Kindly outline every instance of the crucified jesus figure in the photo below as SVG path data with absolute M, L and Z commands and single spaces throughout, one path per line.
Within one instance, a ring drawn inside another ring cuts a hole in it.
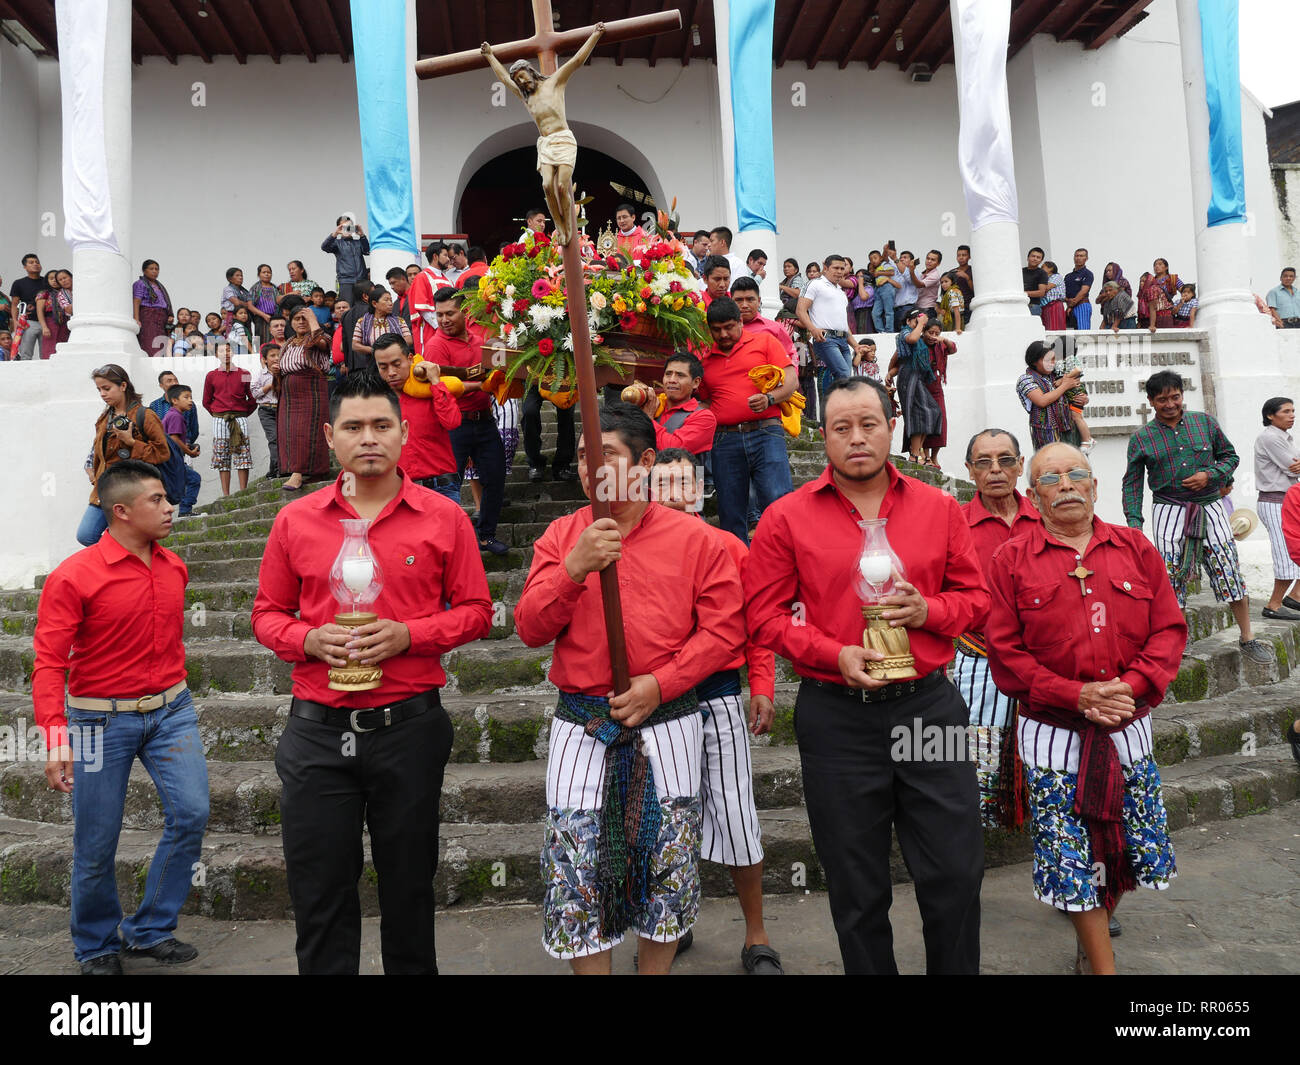
M 518 60 L 507 70 L 494 55 L 491 44 L 485 41 L 480 49 L 499 79 L 518 95 L 539 129 L 537 169 L 540 173 L 545 195 L 555 226 L 555 243 L 562 246 L 569 242 L 574 211 L 572 177 L 577 151 L 576 138 L 567 125 L 564 97 L 565 85 L 591 54 L 605 31 L 604 22 L 598 22 L 591 35 L 574 56 L 552 75 L 546 76 L 525 60 Z

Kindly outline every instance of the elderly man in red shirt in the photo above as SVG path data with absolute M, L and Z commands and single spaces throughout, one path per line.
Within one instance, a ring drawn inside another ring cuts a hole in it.
M 710 459 L 717 498 L 720 526 L 748 544 L 751 487 L 759 515 L 773 502 L 794 490 L 779 405 L 793 394 L 798 384 L 796 365 L 772 335 L 744 332 L 738 305 L 728 296 L 716 297 L 705 316 L 715 344 L 704 358 L 700 398 L 708 403 L 718 422 Z M 770 392 L 763 392 L 749 376 L 749 370 L 766 365 L 782 367 L 783 383 Z
M 194 707 L 187 685 L 182 629 L 188 573 L 183 560 L 157 543 L 171 533 L 173 511 L 155 466 L 127 458 L 109 467 L 95 485 L 109 527 L 100 540 L 59 563 L 43 587 L 38 610 L 32 692 L 36 723 L 45 732 L 48 752 L 45 776 L 53 790 L 71 794 L 74 820 L 70 923 L 75 955 L 84 975 L 121 975 L 120 954 L 172 964 L 193 960 L 199 951 L 173 938 L 180 910 L 188 897 L 209 811 L 207 771 Z M 130 771 L 137 757 L 155 782 L 164 807 L 164 827 L 145 882 L 139 910 L 123 920 L 114 865 Z
M 983 633 L 973 628 L 958 637 L 952 679 L 970 710 L 969 729 L 980 789 L 981 815 L 985 827 L 1017 829 L 1024 823 L 1024 809 L 1016 771 L 1015 702 L 999 691 L 989 676 L 986 641 Z M 977 433 L 967 445 L 966 464 L 977 494 L 961 508 L 969 524 L 978 559 L 988 581 L 992 556 L 1009 539 L 1026 531 L 1040 521 L 1036 507 L 1014 487 L 1025 465 L 1017 438 L 1005 430 L 992 428 Z
M 599 412 L 605 460 L 613 476 L 608 486 L 612 517 L 593 521 L 591 507 L 553 521 L 535 545 L 532 565 L 514 615 L 517 633 L 529 647 L 555 642 L 549 680 L 560 690 L 547 759 L 547 827 L 543 850 L 543 946 L 553 957 L 569 959 L 576 974 L 609 974 L 610 952 L 630 927 L 639 938 L 639 967 L 642 974 L 665 973 L 698 914 L 703 726 L 695 685 L 731 666 L 745 645 L 739 576 L 723 545 L 695 519 L 648 500 L 648 475 L 655 458 L 653 427 L 647 415 L 628 403 L 605 405 Z M 598 574 L 618 561 L 631 687 L 614 695 Z M 589 499 L 593 490 L 584 445 L 579 441 L 579 474 Z
M 743 577 L 750 638 L 789 659 L 802 679 L 794 710 L 806 806 L 816 851 L 824 872 L 846 973 L 896 973 L 888 911 L 893 897 L 889 859 L 892 826 L 913 881 L 923 919 L 928 973 L 978 973 L 980 894 L 984 857 L 976 775 L 966 751 L 967 707 L 945 674 L 957 635 L 983 624 L 989 597 L 966 522 L 954 498 L 898 472 L 887 459 L 895 418 L 887 391 L 873 378 L 838 379 L 826 392 L 824 434 L 828 466 L 820 477 L 771 505 L 760 524 Z M 907 628 L 917 679 L 887 681 L 866 672 L 883 654 L 864 646 L 862 606 L 854 582 L 863 541 L 862 521 L 886 519 L 888 539 L 903 568 L 883 615 L 892 627 Z
M 447 680 L 439 656 L 488 633 L 492 600 L 470 522 L 459 506 L 413 482 L 397 465 L 407 434 L 396 395 L 373 373 L 348 375 L 335 392 L 325 434 L 343 469 L 335 486 L 296 501 L 279 512 L 267 541 L 252 618 L 255 638 L 294 666 L 291 714 L 277 748 L 276 767 L 282 783 L 281 823 L 288 884 L 295 914 L 299 970 L 302 974 L 359 972 L 361 923 L 357 882 L 362 872 L 362 824 L 368 829 L 382 912 L 381 945 L 385 973 L 436 973 L 433 882 L 437 866 L 440 794 L 454 730 L 438 693 Z M 330 589 L 330 569 L 344 539 L 343 520 L 369 519 L 368 537 L 383 583 L 372 608 L 380 620 L 350 629 L 333 622 L 339 607 Z M 381 686 L 364 692 L 330 689 L 330 668 L 383 665 Z
M 448 431 L 461 425 L 461 412 L 451 392 L 438 378 L 440 368 L 434 363 L 413 361 L 410 345 L 400 333 L 388 333 L 376 338 L 373 349 L 376 370 L 398 397 L 403 419 L 408 425 L 408 437 L 401 454 L 403 470 L 414 482 L 445 496 L 458 506 L 460 502 L 460 481 Z M 423 366 L 423 370 L 412 380 L 413 365 Z M 455 386 L 461 383 L 450 378 Z
M 1179 667 L 1189 631 L 1159 554 L 1140 531 L 1109 524 L 1094 517 L 1097 483 L 1085 455 L 1071 445 L 1056 443 L 1040 448 L 1029 465 L 1030 493 L 1042 516 L 1042 524 L 1007 542 L 994 556 L 991 578 L 992 603 L 986 628 L 990 669 L 997 687 L 1020 702 L 1019 743 L 1034 824 L 1033 888 L 1037 898 L 1070 915 L 1079 939 L 1076 969 L 1084 971 L 1084 955 L 1094 973 L 1115 972 L 1107 920 L 1122 894 L 1138 885 L 1163 890 L 1177 873 L 1153 750 L 1150 710 L 1162 700 Z

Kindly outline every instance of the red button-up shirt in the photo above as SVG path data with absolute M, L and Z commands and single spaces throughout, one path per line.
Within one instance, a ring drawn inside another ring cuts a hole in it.
M 429 397 L 413 397 L 402 392 L 398 393 L 403 419 L 409 422 L 408 439 L 402 450 L 401 459 L 402 468 L 412 479 L 419 480 L 456 471 L 457 465 L 448 432 L 461 424 L 462 418 L 460 408 L 446 387 L 439 383 L 434 383 Z
M 404 623 L 410 629 L 411 645 L 406 652 L 384 661 L 382 686 L 366 692 L 339 692 L 328 688 L 328 664 L 305 654 L 305 639 L 309 630 L 332 622 L 339 607 L 329 589 L 329 571 L 345 537 L 340 519 L 359 517 L 342 490 L 342 474 L 334 486 L 291 503 L 276 516 L 262 560 L 252 618 L 255 637 L 284 661 L 293 662 L 293 695 L 336 707 L 358 708 L 385 705 L 446 684 L 439 655 L 488 634 L 492 605 L 474 530 L 464 512 L 447 498 L 413 483 L 405 473 L 400 491 L 371 523 L 367 536 L 383 576 L 383 590 L 372 610 L 380 616 Z
M 861 602 L 855 590 L 855 574 L 862 543 L 861 516 L 835 485 L 829 465 L 820 477 L 768 506 L 751 548 L 744 579 L 748 627 L 754 640 L 791 660 L 800 676 L 843 684 L 837 660 L 842 646 L 862 644 L 864 624 Z M 927 600 L 928 614 L 924 629 L 907 629 L 917 672 L 923 676 L 951 662 L 955 636 L 983 625 L 988 609 L 988 590 L 974 550 L 969 527 L 956 500 L 937 489 L 902 474 L 888 464 L 889 484 L 877 516 L 888 520 L 886 531 L 891 546 L 903 565 L 905 578 Z
M 739 575 L 721 542 L 696 518 L 650 502 L 638 524 L 623 539 L 618 571 L 630 675 L 654 674 L 664 703 L 676 698 L 702 680 L 742 659 L 745 642 Z M 534 546 L 533 562 L 514 615 L 517 633 L 529 647 L 555 642 L 550 679 L 556 687 L 569 692 L 605 696 L 613 691 L 598 572 L 589 574 L 581 585 L 572 581 L 563 562 L 593 518 L 590 506 L 553 521 Z
M 961 505 L 961 509 L 970 527 L 976 553 L 986 580 L 990 579 L 993 554 L 1008 540 L 1025 532 L 1034 526 L 1041 524 L 1041 516 L 1030 500 L 1018 491 L 1013 491 L 1017 504 L 1017 510 L 1010 525 L 987 510 L 978 494 L 970 501 Z
M 748 399 L 759 391 L 747 374 L 749 370 L 762 365 L 793 366 L 793 362 L 774 337 L 760 331 L 744 333 L 728 354 L 724 353 L 715 345 L 703 358 L 704 376 L 699 392 L 700 398 L 708 403 L 720 426 L 733 425 L 749 421 L 780 417 L 779 404 L 758 412 L 749 409 Z
M 486 334 L 484 327 L 466 319 L 464 334 L 455 338 L 446 337 L 445 330 L 438 330 L 426 344 L 422 354 L 424 359 L 442 365 L 456 367 L 480 366 L 483 356 L 482 347 Z M 465 413 L 489 409 L 491 405 L 490 394 L 482 389 L 467 390 L 455 398 L 460 410 Z
M 1076 713 L 1082 684 L 1119 679 L 1132 687 L 1135 699 L 1157 706 L 1178 670 L 1189 631 L 1157 551 L 1141 532 L 1094 519 L 1093 536 L 1082 556 L 1049 534 L 1041 524 L 1008 541 L 994 556 L 991 579 L 992 603 L 986 629 L 991 674 L 999 690 L 1022 701 L 1027 718 L 1065 726 Z M 1080 564 L 1092 572 L 1083 583 L 1068 574 Z
M 202 405 L 209 414 L 216 415 L 227 413 L 246 415 L 256 409 L 256 403 L 251 394 L 251 373 L 241 368 L 235 367 L 230 370 L 214 369 L 205 376 Z
M 745 333 L 770 335 L 780 344 L 787 357 L 786 361 L 793 365 L 797 365 L 797 358 L 791 335 L 776 322 L 761 315 L 757 315 L 754 319 L 742 326 Z
M 111 529 L 95 544 L 69 557 L 56 567 L 44 584 L 38 608 L 32 688 L 36 723 L 45 731 L 66 725 L 64 690 L 74 696 L 126 699 L 161 693 L 186 677 L 185 654 L 182 637 L 187 567 L 177 555 L 154 543 L 149 567 L 114 539 Z
M 660 451 L 672 447 L 682 448 L 698 456 L 712 449 L 717 420 L 712 411 L 693 396 L 683 403 L 668 407 L 660 418 L 655 421 L 656 450 Z M 676 430 L 669 430 L 666 425 L 670 416 L 679 411 L 687 411 L 687 417 Z
M 774 700 L 775 670 L 775 657 L 772 652 L 747 638 L 743 655 L 734 660 L 728 668 L 738 669 L 743 665 L 748 665 L 748 682 L 751 696 L 761 695 Z M 741 540 L 732 533 L 701 522 L 714 535 L 736 567 L 743 582 L 743 575 L 748 562 L 749 550 Z

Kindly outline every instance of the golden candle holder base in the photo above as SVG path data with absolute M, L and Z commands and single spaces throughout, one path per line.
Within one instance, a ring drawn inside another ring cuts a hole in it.
M 867 623 L 863 633 L 863 647 L 877 651 L 884 655 L 883 659 L 867 663 L 866 672 L 875 679 L 893 681 L 918 677 L 907 631 L 902 627 L 891 627 L 888 621 L 882 616 L 887 607 L 880 604 L 862 606 L 862 614 Z
M 375 689 L 381 685 L 383 673 L 379 666 L 366 666 L 359 664 L 351 664 L 343 667 L 331 667 L 328 673 L 328 686 L 331 690 L 344 691 L 365 691 Z M 336 614 L 334 620 L 336 624 L 349 628 L 356 628 L 378 621 L 378 615 L 370 612 Z

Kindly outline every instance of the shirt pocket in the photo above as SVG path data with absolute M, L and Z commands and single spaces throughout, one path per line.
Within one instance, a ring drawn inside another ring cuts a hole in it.
M 1153 587 L 1146 578 L 1136 577 L 1111 576 L 1113 593 L 1110 610 L 1114 616 L 1110 619 L 1119 638 L 1135 648 L 1144 645 L 1150 632 L 1150 608 L 1154 593 Z
M 1056 648 L 1071 638 L 1072 627 L 1062 616 L 1061 584 L 1057 583 L 1038 583 L 1018 587 L 1016 591 L 1016 604 L 1026 650 L 1037 653 Z

